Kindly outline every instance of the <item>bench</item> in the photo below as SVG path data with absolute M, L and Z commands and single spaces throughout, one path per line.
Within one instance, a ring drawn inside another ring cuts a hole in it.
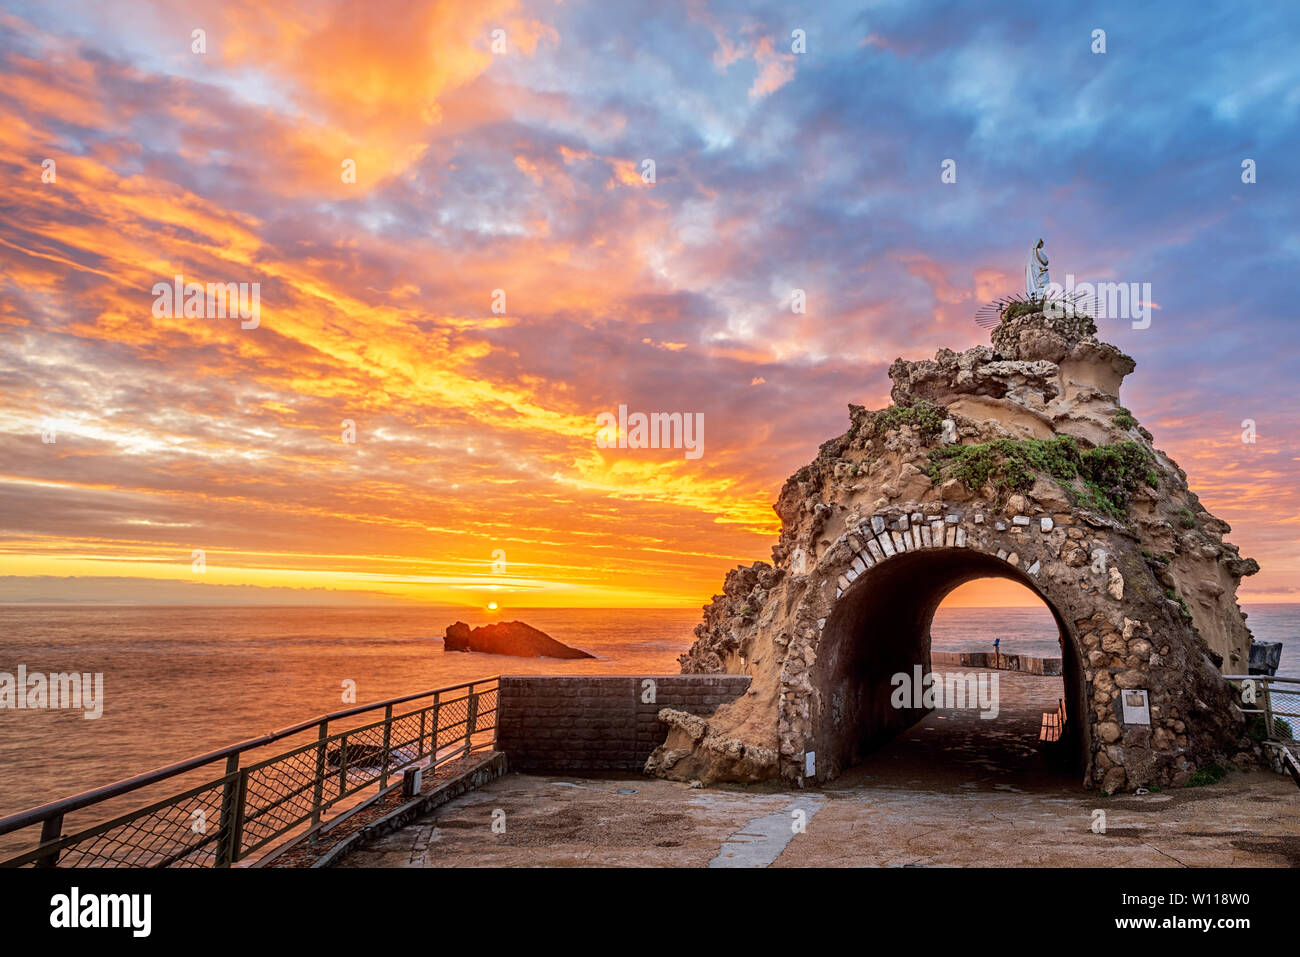
M 1045 742 L 1057 742 L 1061 737 L 1065 728 L 1066 714 L 1063 699 L 1058 699 L 1058 707 L 1056 711 L 1043 714 L 1039 740 Z
M 1283 747 L 1281 750 L 1282 763 L 1284 768 L 1290 775 L 1297 785 L 1300 786 L 1300 763 L 1288 748 Z

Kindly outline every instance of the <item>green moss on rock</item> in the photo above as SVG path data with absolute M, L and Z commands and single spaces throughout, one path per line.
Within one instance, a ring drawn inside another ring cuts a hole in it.
M 1173 588 L 1165 588 L 1165 594 L 1168 599 L 1175 602 L 1179 605 L 1181 617 L 1187 621 L 1192 621 L 1192 616 L 1184 598 L 1176 593 Z
M 942 432 L 942 423 L 946 415 L 946 409 L 925 400 L 919 400 L 909 405 L 896 405 L 871 413 L 868 420 L 871 433 L 874 437 L 883 436 L 886 432 L 897 429 L 904 425 L 909 425 L 927 441 L 931 441 Z
M 1039 474 L 1045 474 L 1058 481 L 1071 497 L 1073 504 L 1118 518 L 1124 518 L 1133 493 L 1143 482 L 1154 486 L 1159 481 L 1149 453 L 1136 442 L 1127 441 L 1080 451 L 1072 436 L 1060 436 L 1047 440 L 1023 440 L 1001 439 L 979 444 L 946 446 L 930 452 L 930 478 L 935 484 L 953 477 L 974 492 L 990 484 L 1001 501 L 1012 493 L 1029 491 Z
M 1043 306 L 1041 300 L 1015 300 L 1006 305 L 1001 313 L 1001 321 L 1006 322 L 1022 316 L 1042 312 Z
M 1197 787 L 1216 783 L 1224 778 L 1227 772 L 1225 768 L 1219 764 L 1215 763 L 1196 771 L 1189 780 L 1187 787 Z

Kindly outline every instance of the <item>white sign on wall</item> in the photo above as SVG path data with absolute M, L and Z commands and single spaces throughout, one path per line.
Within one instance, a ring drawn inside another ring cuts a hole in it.
M 1124 723 L 1130 725 L 1151 725 L 1148 695 L 1147 690 L 1123 690 L 1121 694 L 1122 711 Z

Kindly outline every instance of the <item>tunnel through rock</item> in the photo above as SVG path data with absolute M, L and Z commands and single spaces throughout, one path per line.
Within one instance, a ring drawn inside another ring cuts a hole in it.
M 1052 613 L 1060 636 L 1067 734 L 1053 749 L 1076 771 L 1086 766 L 1086 750 L 1077 716 L 1087 713 L 1082 678 L 1083 663 L 1077 642 L 1059 612 L 1026 575 L 996 557 L 966 549 L 937 549 L 900 555 L 860 576 L 838 601 L 823 630 L 817 659 L 811 669 L 812 707 L 819 714 L 813 744 L 817 773 L 834 775 L 855 764 L 932 712 L 928 707 L 898 706 L 900 700 L 918 702 L 921 694 L 911 695 L 916 675 L 952 671 L 931 663 L 931 623 L 944 598 L 962 584 L 982 578 L 1004 578 L 1017 582 L 1035 594 Z

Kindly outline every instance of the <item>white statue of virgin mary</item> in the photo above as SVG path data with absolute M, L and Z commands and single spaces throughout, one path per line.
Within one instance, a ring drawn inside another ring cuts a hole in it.
M 1049 281 L 1048 258 L 1043 250 L 1044 242 L 1041 237 L 1032 248 L 1027 260 L 1025 276 L 1026 284 L 1026 296 L 1032 300 L 1042 300 L 1046 294 Z

